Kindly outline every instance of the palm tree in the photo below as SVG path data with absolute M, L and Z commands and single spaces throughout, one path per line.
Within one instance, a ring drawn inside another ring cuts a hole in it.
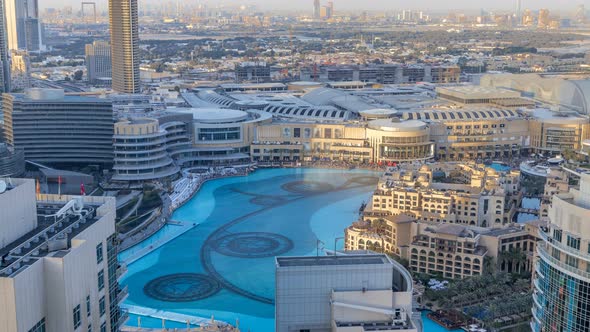
M 527 257 L 525 253 L 519 248 L 511 248 L 507 251 L 501 251 L 499 258 L 506 266 L 506 272 L 520 274 L 524 271 L 524 267 L 527 261 Z

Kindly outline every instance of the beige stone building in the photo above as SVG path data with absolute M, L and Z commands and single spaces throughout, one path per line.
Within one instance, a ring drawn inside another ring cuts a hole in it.
M 452 225 L 448 224 L 436 226 L 431 226 L 427 224 L 418 224 L 416 234 L 412 235 L 413 240 L 410 246 L 410 250 L 409 261 L 411 270 L 418 273 L 437 274 L 445 278 L 454 279 L 461 279 L 465 277 L 482 274 L 484 269 L 484 260 L 488 250 L 479 243 L 481 239 L 481 234 L 466 227 L 458 225 Z
M 546 178 L 546 181 L 540 207 L 540 218 L 544 219 L 548 217 L 548 212 L 551 204 L 551 200 L 554 195 L 569 192 L 569 187 L 568 183 L 569 181 L 569 177 L 567 173 L 560 168 L 551 168 Z
M 325 159 L 365 163 L 419 161 L 431 159 L 434 155 L 434 145 L 430 138 L 430 127 L 422 121 L 401 121 L 397 119 L 376 119 L 365 124 L 347 123 L 328 123 L 279 121 L 259 126 L 256 132 L 257 136 L 251 147 L 251 156 L 254 161 L 310 161 L 320 159 Z
M 489 260 L 488 267 L 511 272 L 531 270 L 539 223 L 523 224 L 511 224 L 520 196 L 519 171 L 501 173 L 482 165 L 437 163 L 430 165 L 416 166 L 408 165 L 392 168 L 383 176 L 370 202 L 363 212 L 363 217 L 345 230 L 345 249 L 350 250 L 371 250 L 379 252 L 387 252 L 408 260 L 412 271 L 456 279 L 481 274 L 484 270 L 484 260 Z
M 430 138 L 436 144 L 435 157 L 440 160 L 465 160 L 509 158 L 520 155 L 523 148 L 528 145 L 529 127 L 528 120 L 517 112 L 513 110 L 484 107 L 472 107 L 468 109 L 450 110 L 425 110 L 404 112 L 401 118 L 411 120 L 416 119 L 427 122 L 430 128 Z
M 406 257 L 408 247 L 411 241 L 412 228 L 417 219 L 405 214 L 395 215 L 386 215 L 374 213 L 365 213 L 362 220 L 356 222 L 346 229 L 345 234 L 345 247 L 349 250 L 369 250 L 382 251 L 394 254 L 400 257 Z
M 430 166 L 424 165 L 420 167 L 411 165 L 405 166 L 385 177 L 383 181 L 373 195 L 372 200 L 367 209 L 368 213 L 381 213 L 394 215 L 404 213 L 414 216 L 417 220 L 429 222 L 444 223 L 452 223 L 485 227 L 498 227 L 511 221 L 514 215 L 519 197 L 519 171 L 500 173 L 490 168 L 474 164 L 458 164 L 437 163 Z
M 559 154 L 565 150 L 576 151 L 580 151 L 583 146 L 583 141 L 590 138 L 590 122 L 588 117 L 572 112 L 554 112 L 543 109 L 530 111 L 529 128 L 530 142 L 531 150 L 535 153 L 539 153 L 545 155 L 552 155 Z

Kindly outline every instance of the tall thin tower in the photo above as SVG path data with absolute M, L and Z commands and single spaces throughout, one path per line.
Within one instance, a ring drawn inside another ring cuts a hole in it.
M 6 31 L 5 11 L 4 2 L 0 0 L 0 92 L 10 92 L 10 64 L 8 54 L 7 36 Z
M 109 11 L 111 42 L 112 68 L 112 86 L 115 91 L 133 94 L 140 93 L 139 47 L 138 16 L 138 9 L 137 0 L 109 0 Z
M 516 0 L 516 12 L 515 12 L 517 20 L 520 22 L 521 22 L 522 12 L 522 0 Z
M 320 9 L 321 11 L 320 4 L 320 0 L 314 0 L 313 16 L 315 20 L 320 18 Z

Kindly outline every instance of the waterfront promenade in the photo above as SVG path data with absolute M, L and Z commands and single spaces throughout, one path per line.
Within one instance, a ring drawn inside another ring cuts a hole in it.
M 163 199 L 162 215 L 158 218 L 147 225 L 143 225 L 141 230 L 136 230 L 134 234 L 121 240 L 119 247 L 120 251 L 124 251 L 131 248 L 137 244 L 142 242 L 149 238 L 167 225 L 172 225 L 178 228 L 173 232 L 164 238 L 159 239 L 150 245 L 124 258 L 127 264 L 131 263 L 192 228 L 198 226 L 195 224 L 188 224 L 178 223 L 169 219 L 174 211 L 192 198 L 199 190 L 204 183 L 211 180 L 232 176 L 244 176 L 249 174 L 250 169 L 226 169 L 228 168 L 200 174 L 186 173 L 181 179 L 174 183 L 172 193 Z

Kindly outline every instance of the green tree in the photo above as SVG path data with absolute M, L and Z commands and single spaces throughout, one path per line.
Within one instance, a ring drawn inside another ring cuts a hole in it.
M 74 80 L 78 81 L 82 80 L 83 76 L 83 72 L 82 70 L 78 70 L 74 72 L 73 76 Z

